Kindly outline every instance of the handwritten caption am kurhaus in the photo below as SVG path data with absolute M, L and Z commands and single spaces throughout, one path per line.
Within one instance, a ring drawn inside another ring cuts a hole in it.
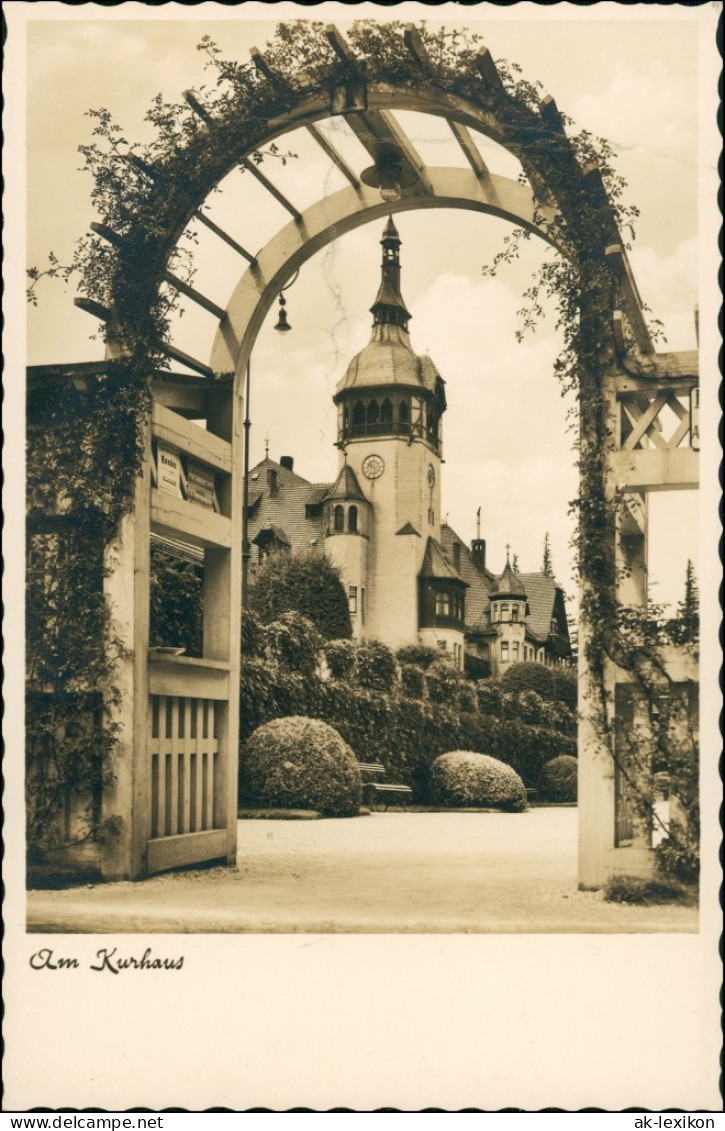
M 117 947 L 99 949 L 93 957 L 87 968 L 94 971 L 118 974 L 131 970 L 169 971 L 182 969 L 184 962 L 183 956 L 169 957 L 157 957 L 153 955 L 151 948 L 147 948 L 141 956 L 119 954 Z M 52 948 L 42 948 L 30 956 L 29 963 L 32 969 L 53 971 L 79 969 L 83 963 L 76 957 L 64 957 L 57 955 Z

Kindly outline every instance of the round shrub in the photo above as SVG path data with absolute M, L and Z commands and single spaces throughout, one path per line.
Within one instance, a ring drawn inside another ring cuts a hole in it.
M 501 675 L 501 682 L 505 691 L 513 693 L 531 690 L 536 691 L 543 699 L 551 701 L 554 697 L 555 678 L 553 669 L 547 667 L 542 664 L 528 661 L 513 664 Z
M 335 680 L 352 680 L 356 667 L 356 647 L 352 640 L 346 639 L 340 639 L 326 643 L 324 651 L 330 674 Z
M 441 803 L 455 807 L 495 806 L 505 810 L 518 812 L 526 809 L 526 796 L 523 781 L 511 767 L 490 756 L 469 751 L 454 751 L 439 756 L 433 763 L 431 769 L 431 780 L 433 796 Z
M 554 682 L 554 695 L 556 700 L 564 704 L 572 711 L 576 711 L 578 703 L 578 678 L 576 668 L 558 668 L 553 670 Z
M 403 663 L 400 668 L 401 682 L 401 692 L 404 697 L 419 700 L 424 698 L 425 692 L 425 674 L 421 667 L 413 664 Z
M 547 800 L 558 802 L 575 802 L 577 798 L 577 782 L 578 764 L 577 759 L 568 755 L 561 755 L 549 761 L 544 765 L 541 776 L 542 793 Z
M 379 641 L 372 641 L 357 648 L 357 681 L 359 686 L 367 690 L 388 693 L 394 689 L 398 676 L 398 670 L 394 654 L 388 646 Z
M 242 749 L 240 771 L 244 799 L 264 807 L 318 810 L 328 816 L 343 817 L 357 815 L 361 798 L 361 778 L 355 755 L 336 730 L 324 722 L 303 716 L 289 716 L 271 721 L 255 731 Z

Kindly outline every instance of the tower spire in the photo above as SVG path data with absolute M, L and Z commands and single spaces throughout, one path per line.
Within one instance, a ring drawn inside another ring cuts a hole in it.
M 381 241 L 383 252 L 381 268 L 381 281 L 377 296 L 371 310 L 374 316 L 374 325 L 397 325 L 406 331 L 411 316 L 406 308 L 400 292 L 400 251 L 401 241 L 396 227 L 390 215 Z

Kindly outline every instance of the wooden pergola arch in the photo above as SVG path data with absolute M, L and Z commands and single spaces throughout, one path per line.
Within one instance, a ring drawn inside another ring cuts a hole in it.
M 132 658 L 123 661 L 124 704 L 118 717 L 122 753 L 114 785 L 104 800 L 104 815 L 121 817 L 121 835 L 107 846 L 103 863 L 108 878 L 137 877 L 172 866 L 220 857 L 235 860 L 236 836 L 242 481 L 243 381 L 253 344 L 271 303 L 299 266 L 334 239 L 387 213 L 426 208 L 464 208 L 504 218 L 555 244 L 566 256 L 597 255 L 611 263 L 614 283 L 604 302 L 582 293 L 582 319 L 596 318 L 610 366 L 610 403 L 618 422 L 613 449 L 622 449 L 634 434 L 627 459 L 649 467 L 634 489 L 645 491 L 664 484 L 669 475 L 691 486 L 694 472 L 677 444 L 663 447 L 656 420 L 663 404 L 678 405 L 697 379 L 687 366 L 655 355 L 621 237 L 598 170 L 580 167 L 553 99 L 544 99 L 538 112 L 508 93 L 488 51 L 482 50 L 464 84 L 459 74 L 435 72 L 435 82 L 420 82 L 429 65 L 420 33 L 410 26 L 404 31 L 404 57 L 392 75 L 381 74 L 379 62 L 359 60 L 335 27 L 325 30 L 332 54 L 326 83 L 294 89 L 256 50 L 252 56 L 266 87 L 268 110 L 263 122 L 217 117 L 189 92 L 184 96 L 196 120 L 187 151 L 158 168 L 132 158 L 148 185 L 145 214 L 154 216 L 153 234 L 141 225 L 120 236 L 101 224 L 93 227 L 116 248 L 117 265 L 111 309 L 84 298 L 78 304 L 109 323 L 110 353 L 123 354 L 129 336 L 124 321 L 124 288 L 145 295 L 150 308 L 164 280 L 219 319 L 210 360 L 191 358 L 167 343 L 160 348 L 197 375 L 174 379 L 159 373 L 152 383 L 154 406 L 148 434 L 147 473 L 139 480 L 133 514 L 124 521 L 109 558 L 108 594 L 115 608 L 125 610 L 123 628 Z M 148 544 L 150 531 L 197 544 L 205 553 L 204 655 L 200 660 L 148 653 Z M 303 126 L 347 180 L 348 186 L 300 212 L 252 160 L 252 153 Z M 200 211 L 206 197 L 227 174 L 241 165 L 291 214 L 288 222 L 260 252 L 244 248 Z M 236 250 L 247 266 L 225 310 L 172 275 L 167 264 L 175 246 L 194 218 Z M 581 883 L 598 887 L 609 868 L 614 844 L 598 793 L 612 775 L 599 739 L 585 724 L 580 739 Z M 385 146 L 395 146 L 408 185 L 392 205 L 366 184 L 317 127 L 317 122 L 342 114 L 375 164 Z M 470 169 L 429 168 L 390 113 L 410 109 L 445 119 L 467 160 Z M 160 443 L 207 469 L 215 478 L 221 510 L 213 511 L 163 489 L 153 456 Z M 505 147 L 521 162 L 528 184 L 492 174 L 476 144 L 472 129 Z M 644 536 L 642 515 L 633 507 L 630 536 Z M 628 348 L 636 372 L 625 374 L 618 360 Z M 620 474 L 615 490 L 627 489 L 628 480 Z M 594 426 L 582 415 L 582 435 Z

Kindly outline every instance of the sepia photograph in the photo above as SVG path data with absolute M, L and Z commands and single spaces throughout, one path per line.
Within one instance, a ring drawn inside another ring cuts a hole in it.
M 311 1109 L 592 1107 L 717 1108 L 718 604 L 717 600 L 716 11 L 712 5 L 544 7 L 294 4 L 76 6 L 15 4 L 6 17 L 13 85 L 4 125 L 16 166 L 9 176 L 6 274 L 17 332 L 6 367 L 6 639 L 19 642 L 7 685 L 13 756 L 6 773 L 9 963 L 6 977 L 11 1111 L 46 1106 Z M 98 1047 L 117 1055 L 146 1007 L 169 1036 L 164 1053 L 142 1038 L 119 1078 L 87 1042 L 108 1009 L 118 1021 Z M 83 1024 L 88 1058 L 38 1074 L 30 1017 L 46 1015 L 41 1049 Z M 546 1046 L 554 1009 L 558 1035 L 531 1075 L 520 1076 L 522 1025 Z M 179 994 L 205 1031 L 181 1043 Z M 243 1081 L 221 1034 L 233 1034 L 250 1067 Z M 561 1041 L 574 1058 L 595 1049 L 574 1074 L 555 1059 Z M 623 1055 L 623 1034 L 648 1050 L 634 1066 Z M 479 1075 L 474 1065 L 493 1050 L 499 1070 Z M 402 1040 L 391 1059 L 385 1032 L 391 1019 Z M 285 1057 L 294 1034 L 300 1066 L 272 1066 Z M 358 1052 L 340 1069 L 339 1033 Z M 200 1052 L 214 1062 L 207 1075 L 190 1068 Z

